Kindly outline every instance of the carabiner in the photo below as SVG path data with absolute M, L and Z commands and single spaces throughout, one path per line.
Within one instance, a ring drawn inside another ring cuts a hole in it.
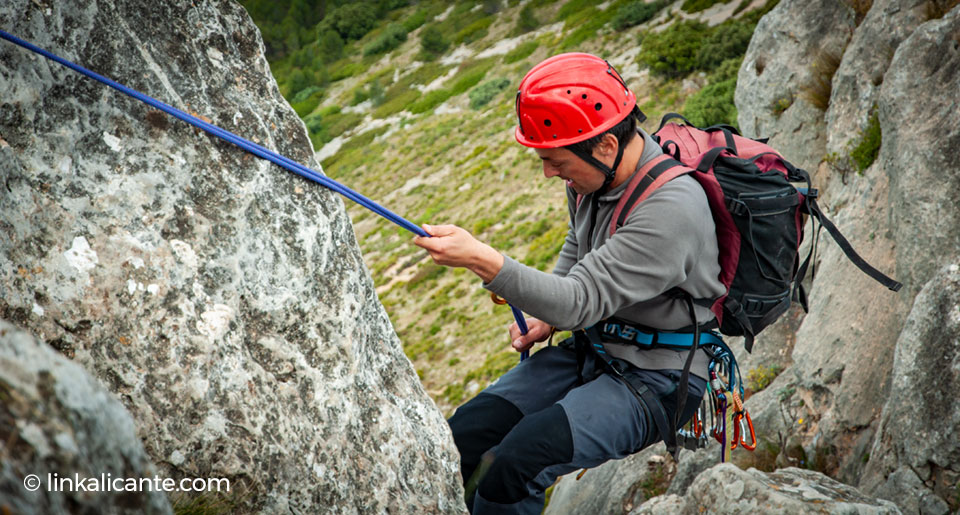
M 748 412 L 744 410 L 739 418 L 737 425 L 735 427 L 735 432 L 739 434 L 735 438 L 734 447 L 737 441 L 745 449 L 752 452 L 756 447 L 757 443 L 754 429 L 751 418 Z M 749 434 L 751 439 L 749 443 L 743 439 L 747 434 L 747 428 L 749 428 Z M 744 420 L 746 420 L 746 427 L 744 427 Z
M 718 404 L 714 415 L 716 421 L 714 426 L 711 430 L 711 434 L 722 446 L 726 444 L 726 411 L 727 405 L 725 396 L 720 395 L 718 398 Z M 723 428 L 721 432 L 720 428 L 721 423 Z
M 497 305 L 503 305 L 507 303 L 508 302 L 504 299 L 500 297 L 495 293 L 491 292 L 490 296 L 493 303 Z
M 704 425 L 703 416 L 703 405 L 701 404 L 696 411 L 692 420 L 692 427 L 694 436 L 698 438 L 703 434 Z

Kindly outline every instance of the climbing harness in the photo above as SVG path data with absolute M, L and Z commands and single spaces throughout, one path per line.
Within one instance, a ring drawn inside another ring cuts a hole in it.
M 168 114 L 237 146 L 246 151 L 273 163 L 304 178 L 320 184 L 348 198 L 401 227 L 422 237 L 431 236 L 421 228 L 357 192 L 314 170 L 221 128 L 100 75 L 4 31 L 0 29 L 0 38 L 4 39 L 73 70 L 87 77 L 102 83 Z M 513 314 L 524 334 L 526 325 L 522 312 L 511 305 Z

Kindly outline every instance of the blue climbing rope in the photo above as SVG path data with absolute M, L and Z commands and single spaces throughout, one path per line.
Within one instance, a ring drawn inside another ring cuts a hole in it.
M 43 56 L 90 78 L 100 82 L 205 131 L 229 142 L 257 156 L 272 162 L 300 176 L 318 183 L 352 200 L 400 226 L 420 236 L 429 236 L 423 229 L 355 191 L 303 165 L 223 129 L 125 86 L 44 50 L 4 31 L 0 30 L 0 37 Z
M 314 170 L 230 132 L 125 86 L 58 56 L 0 29 L 0 38 L 4 39 L 73 70 L 89 78 L 93 79 L 222 139 L 311 181 L 318 183 L 346 197 L 403 228 L 420 236 L 427 237 L 431 236 L 421 228 L 357 192 Z M 511 305 L 515 319 L 521 328 L 527 327 L 522 312 Z

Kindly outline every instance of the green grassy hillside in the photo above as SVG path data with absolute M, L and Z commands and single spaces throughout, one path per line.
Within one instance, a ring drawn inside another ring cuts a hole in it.
M 546 57 L 565 51 L 585 51 L 609 59 L 623 74 L 649 118 L 643 128 L 654 131 L 662 113 L 681 110 L 697 125 L 737 121 L 732 99 L 738 67 L 757 21 L 777 0 L 734 0 L 726 4 L 712 0 L 628 1 L 551 0 L 459 2 L 384 0 L 363 2 L 247 1 L 243 2 L 263 31 L 273 72 L 283 93 L 306 123 L 325 173 L 417 223 L 455 223 L 523 263 L 549 271 L 562 243 L 567 221 L 563 184 L 543 179 L 536 154 L 513 141 L 513 100 L 518 83 L 529 68 Z M 447 413 L 515 364 L 519 358 L 509 347 L 506 329 L 512 320 L 508 307 L 495 306 L 472 273 L 435 266 L 424 251 L 410 243 L 413 235 L 349 202 L 348 210 L 381 299 L 426 388 Z

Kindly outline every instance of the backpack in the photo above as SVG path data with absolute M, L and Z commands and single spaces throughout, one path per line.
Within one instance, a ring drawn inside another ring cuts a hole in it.
M 744 336 L 746 351 L 751 352 L 755 336 L 785 313 L 793 299 L 807 311 L 807 297 L 802 283 L 813 256 L 813 246 L 801 264 L 799 253 L 806 217 L 811 216 L 832 236 L 849 259 L 860 269 L 892 291 L 897 292 L 903 285 L 874 268 L 859 256 L 848 241 L 816 204 L 817 190 L 811 187 L 809 173 L 792 165 L 764 140 L 754 140 L 741 136 L 735 128 L 723 124 L 699 130 L 678 113 L 664 115 L 658 130 L 652 136 L 662 147 L 664 154 L 648 163 L 633 176 L 614 211 L 609 230 L 611 236 L 625 221 L 632 209 L 668 181 L 681 175 L 690 174 L 704 188 L 716 226 L 721 270 L 720 279 L 728 291 L 718 299 L 694 299 L 697 304 L 708 306 L 717 318 L 720 332 L 729 336 Z M 806 183 L 806 188 L 797 188 L 792 183 Z M 686 124 L 667 123 L 676 118 Z

